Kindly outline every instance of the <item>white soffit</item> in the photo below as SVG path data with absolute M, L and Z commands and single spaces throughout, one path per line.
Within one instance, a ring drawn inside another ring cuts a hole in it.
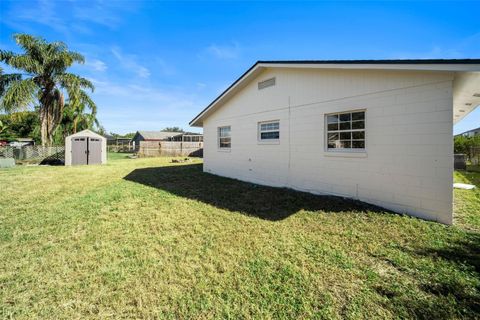
M 460 72 L 456 73 L 453 85 L 453 119 L 454 125 L 461 120 L 469 113 L 475 109 L 480 103 L 480 72 Z

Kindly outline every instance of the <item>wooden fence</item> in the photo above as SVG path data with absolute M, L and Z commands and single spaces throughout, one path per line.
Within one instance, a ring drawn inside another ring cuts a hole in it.
M 171 156 L 182 156 L 203 157 L 203 142 L 188 142 L 166 141 L 141 141 L 138 150 L 138 155 L 141 157 L 148 157 Z

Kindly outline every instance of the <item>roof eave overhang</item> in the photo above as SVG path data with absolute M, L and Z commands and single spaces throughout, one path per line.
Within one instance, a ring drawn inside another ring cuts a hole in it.
M 356 62 L 343 61 L 338 63 L 320 63 L 313 61 L 258 61 L 224 91 L 189 123 L 191 127 L 203 127 L 203 119 L 225 101 L 227 100 L 247 83 L 249 79 L 253 78 L 263 70 L 267 68 L 299 68 L 322 69 L 338 69 L 361 70 L 392 70 L 415 71 L 461 72 L 480 72 L 480 60 L 464 60 L 465 62 L 448 63 L 444 62 L 438 63 L 418 63 L 418 61 L 410 63 L 408 60 L 397 62 L 382 63 L 382 61 Z

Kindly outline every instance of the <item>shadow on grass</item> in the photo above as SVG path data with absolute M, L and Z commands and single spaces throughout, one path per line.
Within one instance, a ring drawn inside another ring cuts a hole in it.
M 278 188 L 263 186 L 208 174 L 202 171 L 202 164 L 146 168 L 137 169 L 128 174 L 124 179 L 167 191 L 177 195 L 209 204 L 219 208 L 242 213 L 251 216 L 255 216 L 266 220 L 275 221 L 281 220 L 286 218 L 302 209 L 310 211 L 339 212 L 364 212 L 368 211 L 387 212 L 387 210 L 358 201 L 332 196 L 320 196 L 284 188 Z
M 416 258 L 414 260 L 398 261 L 387 260 L 399 270 L 408 273 L 417 283 L 417 288 L 424 293 L 420 295 L 412 293 L 391 281 L 385 281 L 376 288 L 377 292 L 388 299 L 392 312 L 402 310 L 406 313 L 398 316 L 402 318 L 433 319 L 452 319 L 456 318 L 477 319 L 480 314 L 480 234 L 468 231 L 464 236 L 444 242 L 437 246 L 429 247 L 405 248 L 401 250 Z

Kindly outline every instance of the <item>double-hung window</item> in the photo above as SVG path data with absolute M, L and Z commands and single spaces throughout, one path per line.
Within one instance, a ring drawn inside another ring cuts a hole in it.
M 258 127 L 258 135 L 259 141 L 278 141 L 280 138 L 280 124 L 278 120 L 274 121 L 259 122 Z
M 218 147 L 221 149 L 230 149 L 231 147 L 231 127 L 229 126 L 225 126 L 221 127 L 218 127 Z
M 351 112 L 346 112 L 330 114 L 326 115 L 327 150 L 333 151 L 337 150 L 354 151 L 361 151 L 365 149 L 365 111 L 353 111 Z

